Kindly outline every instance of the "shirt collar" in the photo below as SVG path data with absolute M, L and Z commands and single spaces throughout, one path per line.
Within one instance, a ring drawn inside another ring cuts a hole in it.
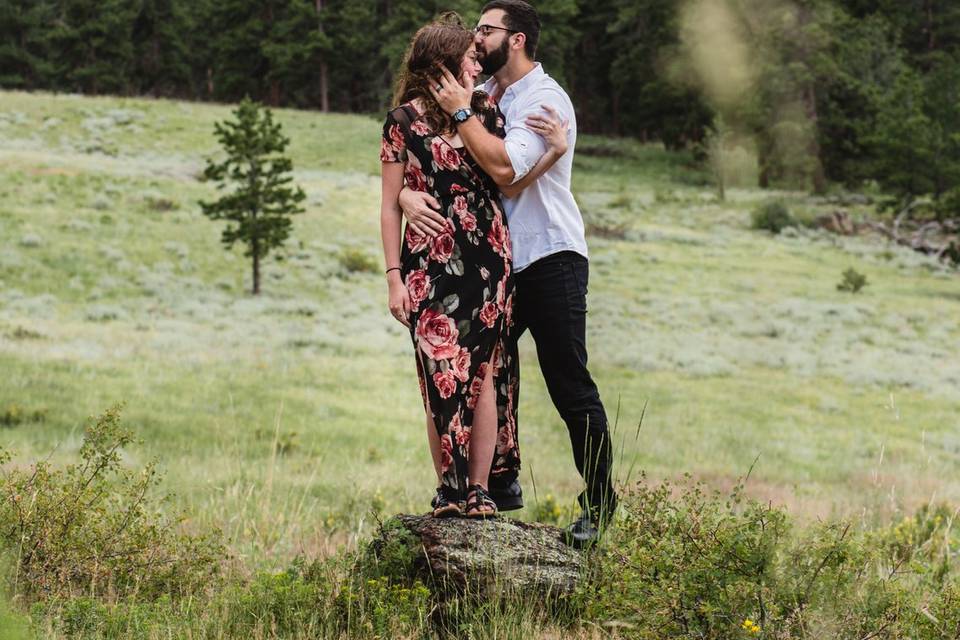
M 541 63 L 535 62 L 534 67 L 529 72 L 509 86 L 500 97 L 501 100 L 503 97 L 521 92 L 533 85 L 546 74 L 543 70 Z M 496 79 L 491 76 L 484 84 L 484 90 L 488 95 L 492 95 L 496 88 Z

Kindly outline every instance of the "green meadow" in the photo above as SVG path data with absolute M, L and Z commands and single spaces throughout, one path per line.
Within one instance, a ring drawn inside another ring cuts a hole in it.
M 214 188 L 197 180 L 206 158 L 218 154 L 212 124 L 230 117 L 230 107 L 165 101 L 1 92 L 0 102 L 0 444 L 11 451 L 15 468 L 48 456 L 58 464 L 75 460 L 87 419 L 118 403 L 141 443 L 123 450 L 124 463 L 134 467 L 155 459 L 187 527 L 222 529 L 232 556 L 245 571 L 276 570 L 298 556 L 326 557 L 369 538 L 379 519 L 396 512 L 426 512 L 433 484 L 409 336 L 387 313 L 379 235 L 379 119 L 279 110 L 298 182 L 309 196 L 287 247 L 266 260 L 262 296 L 251 296 L 248 260 L 220 246 L 221 226 L 202 217 L 197 201 L 213 196 Z M 750 229 L 750 212 L 770 198 L 782 198 L 797 217 L 808 220 L 841 207 L 835 199 L 734 186 L 720 203 L 705 173 L 690 157 L 633 141 L 581 137 L 573 184 L 586 220 L 591 257 L 588 328 L 590 365 L 616 430 L 617 478 L 624 487 L 638 478 L 696 480 L 726 490 L 751 469 L 746 494 L 782 506 L 802 520 L 843 516 L 870 525 L 887 522 L 932 501 L 960 504 L 960 292 L 958 275 L 923 256 L 870 237 L 844 237 L 804 226 L 776 235 Z M 567 435 L 545 391 L 531 338 L 523 337 L 520 437 L 527 508 L 515 516 L 565 524 L 580 488 Z M 868 285 L 856 295 L 836 289 L 844 270 L 851 267 L 868 276 Z M 854 217 L 866 212 L 865 205 L 849 205 Z

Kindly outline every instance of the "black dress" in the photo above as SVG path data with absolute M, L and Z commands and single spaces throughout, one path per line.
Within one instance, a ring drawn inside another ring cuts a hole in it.
M 520 464 L 516 425 L 519 370 L 516 340 L 511 339 L 514 285 L 509 232 L 495 183 L 475 162 L 464 148 L 454 148 L 430 128 L 411 104 L 405 104 L 388 113 L 383 130 L 381 162 L 405 162 L 404 180 L 407 187 L 429 193 L 440 202 L 447 228 L 431 240 L 406 226 L 401 254 L 401 273 L 412 300 L 411 329 L 421 390 L 441 440 L 443 484 L 454 495 L 464 498 L 468 484 L 467 467 L 474 410 L 486 375 L 493 375 L 497 409 L 497 440 L 490 476 L 516 478 Z M 493 103 L 481 116 L 489 131 L 504 137 L 503 119 Z

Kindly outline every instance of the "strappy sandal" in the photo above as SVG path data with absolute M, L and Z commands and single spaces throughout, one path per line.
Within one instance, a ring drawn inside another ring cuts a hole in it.
M 437 487 L 436 494 L 430 503 L 433 509 L 432 514 L 434 518 L 444 518 L 462 515 L 460 504 L 455 499 L 450 497 L 447 488 L 444 486 Z
M 498 516 L 498 509 L 496 503 L 481 485 L 476 484 L 468 487 L 468 496 L 465 515 L 469 518 L 492 518 Z

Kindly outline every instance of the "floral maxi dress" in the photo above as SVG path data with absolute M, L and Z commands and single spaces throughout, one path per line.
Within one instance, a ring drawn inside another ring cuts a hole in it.
M 401 253 L 401 274 L 412 300 L 411 329 L 423 402 L 440 436 L 442 483 L 449 494 L 464 500 L 467 486 L 476 482 L 468 477 L 469 443 L 477 401 L 486 375 L 493 375 L 497 409 L 497 439 L 490 475 L 511 480 L 517 476 L 520 464 L 516 428 L 519 369 L 516 340 L 511 338 L 514 284 L 509 233 L 496 186 L 464 148 L 454 148 L 427 125 L 413 106 L 407 103 L 388 113 L 383 130 L 381 162 L 404 162 L 404 182 L 408 188 L 428 192 L 440 202 L 447 228 L 431 240 L 406 226 Z M 493 105 L 482 117 L 487 129 L 503 138 L 503 118 Z

